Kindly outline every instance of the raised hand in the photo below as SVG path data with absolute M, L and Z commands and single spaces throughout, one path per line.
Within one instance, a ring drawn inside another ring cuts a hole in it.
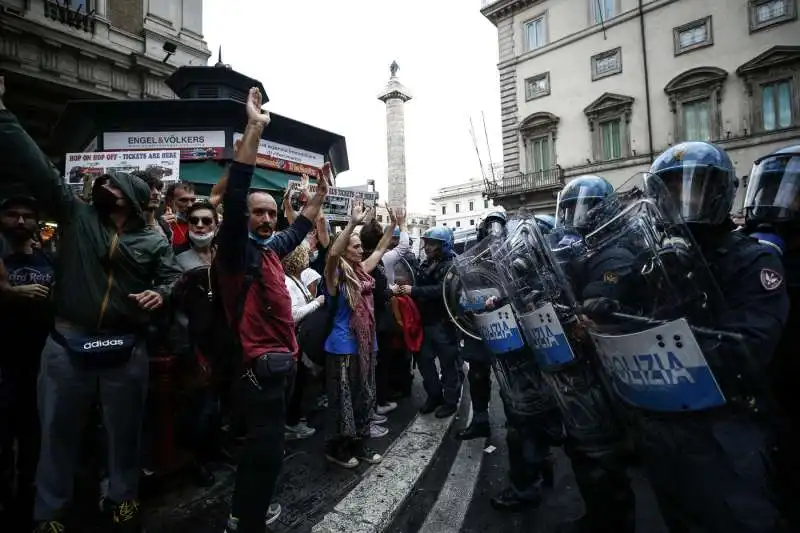
M 361 200 L 354 199 L 352 202 L 350 217 L 351 215 L 351 221 L 354 225 L 358 225 L 362 223 L 366 219 L 369 209 L 365 209 Z
M 248 121 L 253 122 L 265 127 L 271 122 L 270 114 L 261 110 L 262 101 L 260 89 L 252 87 L 249 92 L 246 107 Z
M 395 209 L 391 208 L 387 202 L 384 207 L 388 210 L 388 214 L 390 221 L 390 225 L 393 226 L 397 226 L 397 217 Z

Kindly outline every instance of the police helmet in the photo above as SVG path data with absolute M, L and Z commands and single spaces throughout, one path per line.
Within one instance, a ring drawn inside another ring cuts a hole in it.
M 755 161 L 749 179 L 744 205 L 746 221 L 750 226 L 762 223 L 793 222 L 800 222 L 800 145 L 794 145 L 778 150 Z
M 538 226 L 541 232 L 545 235 L 551 233 L 555 226 L 555 217 L 548 215 L 535 215 L 535 219 Z
M 506 214 L 501 211 L 492 211 L 480 222 L 478 229 L 478 240 L 481 240 L 489 235 L 498 236 L 502 235 L 507 221 Z
M 582 232 L 590 231 L 588 213 L 596 206 L 601 203 L 613 193 L 613 186 L 602 177 L 593 175 L 583 175 L 575 178 L 565 185 L 559 196 L 556 214 L 556 224 L 566 229 L 572 229 Z
M 422 236 L 423 241 L 435 241 L 440 243 L 443 252 L 446 256 L 452 254 L 454 242 L 454 237 L 453 230 L 449 228 L 440 226 L 427 229 Z
M 717 225 L 724 223 L 729 217 L 738 183 L 733 164 L 726 152 L 713 144 L 702 142 L 685 142 L 672 147 L 661 154 L 651 166 L 650 173 L 659 177 L 669 192 L 670 198 L 686 223 Z

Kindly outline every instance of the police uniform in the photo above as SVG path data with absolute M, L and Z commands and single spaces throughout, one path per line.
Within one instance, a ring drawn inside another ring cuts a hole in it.
M 790 301 L 800 303 L 800 252 L 795 235 L 800 231 L 800 191 L 797 186 L 800 176 L 800 145 L 782 148 L 756 160 L 750 173 L 744 205 L 746 225 L 744 229 L 781 260 L 785 270 L 785 281 Z M 780 425 L 776 471 L 779 492 L 783 497 L 785 513 L 790 524 L 796 529 L 800 528 L 800 512 L 793 500 L 800 491 L 800 455 L 797 451 L 800 444 L 800 410 L 796 405 L 797 377 L 800 373 L 800 362 L 792 333 L 800 329 L 800 312 L 791 306 L 787 323 L 771 364 L 771 376 L 773 391 L 782 416 L 786 417 L 785 423 Z
M 768 367 L 788 314 L 788 298 L 783 267 L 779 259 L 756 241 L 739 232 L 732 232 L 733 226 L 728 217 L 737 186 L 733 165 L 725 152 L 709 143 L 689 142 L 672 147 L 656 159 L 650 171 L 666 185 L 707 261 L 724 301 L 709 301 L 714 329 L 741 334 L 743 342 L 719 341 L 711 351 L 704 348 L 716 381 L 727 401 L 721 407 L 663 413 L 640 409 L 631 409 L 637 451 L 650 480 L 670 532 L 735 533 L 771 533 L 788 531 L 772 493 L 770 458 L 775 437 L 766 378 Z

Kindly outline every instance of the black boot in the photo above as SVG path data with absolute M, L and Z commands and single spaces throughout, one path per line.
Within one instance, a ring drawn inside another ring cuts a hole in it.
M 420 414 L 429 414 L 434 412 L 441 405 L 443 401 L 441 398 L 435 399 L 428 398 L 420 409 Z
M 541 502 L 541 494 L 537 493 L 529 496 L 521 494 L 512 487 L 508 487 L 497 495 L 491 498 L 490 502 L 493 508 L 498 511 L 519 512 L 537 508 Z
M 484 422 L 473 422 L 465 428 L 457 432 L 455 438 L 460 441 L 467 440 L 471 440 L 477 438 L 488 438 L 490 435 L 490 425 L 488 421 Z

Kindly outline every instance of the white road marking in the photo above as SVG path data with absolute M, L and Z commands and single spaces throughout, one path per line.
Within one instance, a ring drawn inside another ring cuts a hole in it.
M 459 532 L 462 526 L 473 497 L 474 491 L 480 472 L 484 453 L 485 439 L 480 438 L 462 442 L 447 478 L 433 507 L 430 511 L 419 533 L 434 533 Z M 472 407 L 470 406 L 469 415 L 466 422 L 468 426 L 472 418 Z

